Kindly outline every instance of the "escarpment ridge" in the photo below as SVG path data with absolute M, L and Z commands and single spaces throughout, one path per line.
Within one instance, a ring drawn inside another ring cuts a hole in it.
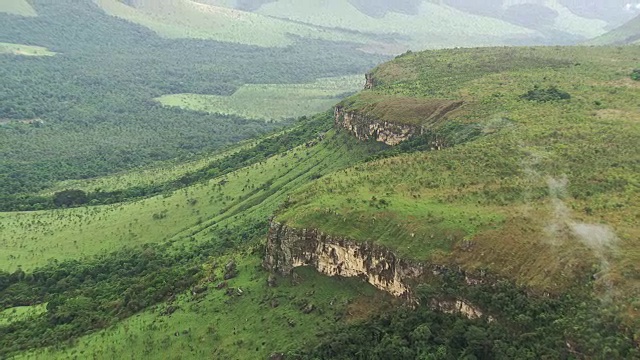
M 346 130 L 362 141 L 372 139 L 393 146 L 409 139 L 414 136 L 423 134 L 428 130 L 432 129 L 448 116 L 447 115 L 463 105 L 463 101 L 379 94 L 375 90 L 379 83 L 373 73 L 366 73 L 365 78 L 365 91 L 349 98 L 336 105 L 334 109 L 335 126 Z
M 356 242 L 346 238 L 331 236 L 314 229 L 296 229 L 289 227 L 285 224 L 273 221 L 270 226 L 267 242 L 266 256 L 263 264 L 267 269 L 285 275 L 290 273 L 293 268 L 300 266 L 313 266 L 320 272 L 331 276 L 360 277 L 366 279 L 370 284 L 395 296 L 410 298 L 410 283 L 425 273 L 425 266 L 417 262 L 401 259 L 387 248 L 366 242 Z
M 368 242 L 357 242 L 351 239 L 329 235 L 315 229 L 298 229 L 292 228 L 283 223 L 272 221 L 268 233 L 265 258 L 263 264 L 266 269 L 281 275 L 289 275 L 294 268 L 301 266 L 311 266 L 321 273 L 329 276 L 358 277 L 381 290 L 410 302 L 415 302 L 414 289 L 422 277 L 439 275 L 451 270 L 444 266 L 423 263 L 408 259 L 401 258 L 388 248 Z M 484 312 L 464 299 L 432 299 L 429 305 L 433 308 L 447 313 L 459 313 L 469 318 L 480 318 L 484 316 Z M 481 279 L 473 279 L 465 275 L 466 281 L 470 284 L 483 282 Z M 492 317 L 486 318 L 491 321 Z

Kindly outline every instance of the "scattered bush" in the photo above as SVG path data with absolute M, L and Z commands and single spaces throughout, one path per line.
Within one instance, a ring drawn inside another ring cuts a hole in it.
M 521 98 L 527 100 L 541 102 L 558 101 L 563 100 L 567 100 L 571 98 L 570 94 L 564 91 L 560 90 L 554 86 L 544 89 L 540 88 L 536 85 L 533 89 L 522 95 Z

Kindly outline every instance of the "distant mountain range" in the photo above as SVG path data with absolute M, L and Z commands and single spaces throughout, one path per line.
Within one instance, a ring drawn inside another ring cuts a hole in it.
M 636 44 L 640 44 L 640 16 L 639 16 L 619 27 L 597 38 L 591 40 L 586 44 L 597 45 L 615 45 Z
M 167 38 L 200 38 L 268 47 L 280 47 L 290 45 L 297 38 L 305 38 L 356 43 L 362 51 L 375 53 L 396 54 L 409 50 L 463 46 L 577 44 L 596 39 L 592 43 L 599 44 L 633 42 L 637 27 L 634 23 L 624 24 L 640 14 L 640 0 L 394 0 L 135 0 L 91 0 L 107 13 L 145 26 Z M 37 15 L 26 0 L 4 0 L 0 7 L 0 11 L 25 16 Z
M 365 51 L 384 53 L 398 53 L 408 49 L 416 49 L 464 46 L 554 44 L 576 44 L 598 37 L 628 21 L 640 12 L 640 5 L 624 0 L 601 1 L 597 0 L 422 0 L 329 0 L 323 1 L 304 0 L 93 0 L 110 14 L 143 24 L 164 36 L 206 38 L 264 46 L 286 46 L 293 36 L 360 43 Z

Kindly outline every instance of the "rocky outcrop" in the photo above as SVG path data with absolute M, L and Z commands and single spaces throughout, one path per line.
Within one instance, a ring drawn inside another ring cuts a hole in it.
M 365 84 L 364 89 L 367 90 L 373 89 L 376 85 L 376 81 L 372 73 L 368 73 L 366 74 L 365 75 Z
M 412 297 L 412 288 L 424 276 L 437 275 L 451 271 L 446 267 L 435 265 L 427 265 L 413 261 L 401 259 L 387 248 L 367 242 L 358 242 L 348 239 L 328 235 L 314 229 L 295 229 L 272 220 L 269 230 L 263 266 L 269 270 L 288 276 L 296 266 L 312 266 L 321 273 L 331 276 L 358 277 L 378 288 L 395 296 L 414 302 L 416 298 Z M 463 299 L 433 300 L 429 306 L 444 312 L 461 314 L 469 318 L 480 318 L 484 316 L 482 311 Z M 494 320 L 488 316 L 489 321 Z
M 267 269 L 285 275 L 290 273 L 293 268 L 300 266 L 312 266 L 322 273 L 331 276 L 360 277 L 374 286 L 395 296 L 409 298 L 411 293 L 411 283 L 423 274 L 425 270 L 424 266 L 418 263 L 401 259 L 388 249 L 368 242 L 356 242 L 352 240 L 331 236 L 315 230 L 307 229 L 294 229 L 273 221 L 269 231 L 264 265 Z
M 417 101 L 406 107 L 414 107 L 418 117 L 417 121 L 405 123 L 388 121 L 378 119 L 366 113 L 345 109 L 345 107 L 339 105 L 334 108 L 334 123 L 337 128 L 344 128 L 360 140 L 365 141 L 371 139 L 393 146 L 398 144 L 416 135 L 421 135 L 430 129 L 440 120 L 452 111 L 462 106 L 463 102 L 457 101 L 433 100 L 435 101 L 427 101 L 423 104 Z
M 400 124 L 380 121 L 355 112 L 349 112 L 339 106 L 334 109 L 335 121 L 336 127 L 343 128 L 350 132 L 361 141 L 365 141 L 372 138 L 377 141 L 393 146 L 398 144 L 421 132 L 420 126 Z

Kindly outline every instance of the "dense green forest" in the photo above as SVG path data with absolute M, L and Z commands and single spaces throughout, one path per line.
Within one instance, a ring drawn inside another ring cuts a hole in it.
M 0 13 L 0 42 L 44 46 L 58 55 L 44 58 L 0 55 L 0 146 L 0 194 L 24 193 L 40 189 L 57 180 L 89 178 L 172 158 L 188 158 L 286 125 L 245 120 L 239 117 L 216 115 L 163 107 L 152 100 L 162 95 L 176 93 L 194 93 L 228 95 L 245 83 L 286 83 L 311 82 L 317 78 L 364 72 L 384 58 L 359 52 L 351 44 L 306 40 L 284 49 L 263 48 L 211 41 L 161 38 L 147 29 L 107 15 L 90 1 L 36 1 L 32 2 L 39 16 L 29 18 Z
M 609 315 L 593 315 L 601 304 L 586 297 L 566 295 L 556 298 L 528 296 L 526 291 L 506 282 L 491 285 L 467 286 L 461 273 L 449 272 L 442 277 L 437 285 L 420 285 L 417 292 L 420 304 L 414 308 L 407 306 L 395 308 L 359 323 L 347 326 L 339 326 L 325 333 L 326 337 L 317 345 L 289 353 L 287 359 L 362 359 L 373 360 L 426 359 L 433 360 L 466 359 L 570 359 L 595 358 L 602 359 L 637 358 L 640 354 L 632 340 L 632 336 L 618 331 L 616 317 Z M 457 297 L 466 297 L 497 314 L 501 314 L 499 318 L 485 317 L 478 319 L 470 319 L 458 314 L 435 311 L 428 305 Z

